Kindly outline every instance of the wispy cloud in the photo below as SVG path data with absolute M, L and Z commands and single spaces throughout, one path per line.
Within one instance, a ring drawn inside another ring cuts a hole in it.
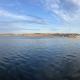
M 27 14 L 27 16 L 40 20 L 45 20 L 41 17 L 29 14 Z
M 64 1 L 60 0 L 41 0 L 42 3 L 45 7 L 46 5 L 46 8 L 50 11 L 52 11 L 52 13 L 58 16 L 59 17 L 60 17 L 66 21 L 72 21 L 78 19 L 79 19 L 80 15 L 80 0 L 62 0 Z
M 9 12 L 5 10 L 0 10 L 0 16 L 7 17 L 14 18 L 18 19 L 16 18 L 21 19 L 25 19 L 25 16 L 14 14 Z
M 29 30 L 59 30 L 57 29 L 26 29 Z
M 34 24 L 39 25 L 46 25 L 47 24 L 45 20 L 41 17 L 30 14 L 24 14 L 18 15 L 5 10 L 1 10 L 0 8 L 0 16 L 3 17 L 7 18 L 6 17 L 8 18 L 13 18 L 10 20 L 0 20 L 0 30 L 5 30 L 3 29 L 7 30 L 11 30 L 9 29 L 13 30 L 17 30 L 20 29 L 21 30 L 22 29 L 23 31 L 23 28 L 19 28 L 20 26 L 18 25 L 25 23 L 26 24 L 30 24 L 30 25 Z M 16 27 L 17 26 L 19 27 Z M 29 30 L 29 29 L 28 28 L 28 30 Z
M 7 24 L 11 23 L 9 24 L 14 23 L 20 23 L 33 24 L 39 24 L 46 25 L 46 22 L 34 20 L 15 20 L 11 21 L 0 21 L 0 24 L 5 24 L 3 23 Z
M 32 20 L 33 21 L 29 20 L 15 20 L 11 21 L 0 21 L 0 31 L 9 31 L 22 30 L 26 30 L 31 31 L 29 30 L 38 31 L 41 29 L 27 29 L 26 25 L 24 29 L 23 25 L 22 27 L 18 26 L 23 23 L 32 25 L 33 24 L 42 25 L 46 25 L 46 23 L 41 21 L 38 21 L 34 20 L 36 21 Z M 31 27 L 30 26 L 30 28 L 31 28 Z
M 80 6 L 80 0 L 67 0 L 70 1 L 79 6 Z
M 21 14 L 18 14 L 12 13 L 8 11 L 1 9 L 0 10 L 0 16 L 3 17 L 7 18 L 11 18 L 15 21 L 7 21 L 3 20 L 5 21 L 0 21 L 0 23 L 18 23 L 22 22 L 26 23 L 30 23 L 33 24 L 31 23 L 40 24 L 45 24 L 46 20 L 45 22 L 44 18 L 34 15 L 30 14 L 23 14 L 25 13 Z M 17 20 L 16 21 L 16 19 L 17 19 Z

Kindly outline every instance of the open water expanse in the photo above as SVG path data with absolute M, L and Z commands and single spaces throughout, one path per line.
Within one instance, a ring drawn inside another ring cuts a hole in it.
M 80 38 L 76 38 L 58 37 L 28 37 L 19 36 L 15 37 L 0 37 L 0 80 L 80 80 Z

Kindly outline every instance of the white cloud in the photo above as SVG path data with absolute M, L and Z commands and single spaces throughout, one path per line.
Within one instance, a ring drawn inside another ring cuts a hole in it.
M 75 4 L 80 6 L 80 0 L 71 0 L 71 2 L 73 2 Z
M 41 0 L 42 3 L 45 7 L 46 5 L 46 7 L 50 12 L 51 10 L 53 14 L 57 15 L 57 16 L 62 18 L 63 19 L 68 22 L 69 21 L 73 21 L 79 19 L 80 15 L 80 0 L 62 0 L 64 1 L 60 0 Z
M 0 10 L 0 16 L 8 17 L 12 18 L 25 19 L 25 16 L 19 15 L 14 14 L 9 12 L 5 10 Z

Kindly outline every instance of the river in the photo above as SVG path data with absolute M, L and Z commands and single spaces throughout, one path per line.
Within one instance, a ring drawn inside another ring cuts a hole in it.
M 80 80 L 80 38 L 76 38 L 60 37 L 47 37 L 45 36 L 41 37 L 35 36 L 37 37 L 27 36 L 17 36 L 13 37 L 9 36 L 2 37 L 4 36 L 0 37 L 0 80 Z

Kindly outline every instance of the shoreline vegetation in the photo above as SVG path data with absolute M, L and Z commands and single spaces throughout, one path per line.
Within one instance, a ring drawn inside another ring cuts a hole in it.
M 0 36 L 53 36 L 66 37 L 73 37 L 73 38 L 78 36 L 79 38 L 80 36 L 80 34 L 74 33 L 69 33 L 71 34 L 67 33 L 29 33 L 19 34 L 15 34 L 10 33 L 6 34 L 0 34 Z

